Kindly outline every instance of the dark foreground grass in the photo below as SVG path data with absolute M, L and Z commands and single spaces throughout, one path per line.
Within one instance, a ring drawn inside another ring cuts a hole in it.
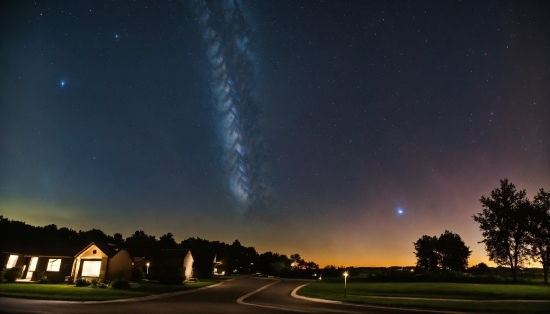
M 550 285 L 518 285 L 484 284 L 444 283 L 380 283 L 348 282 L 347 289 L 347 298 L 344 300 L 344 282 L 324 281 L 310 284 L 299 290 L 297 294 L 310 297 L 381 306 L 475 312 L 508 313 L 550 313 Z M 429 300 L 391 299 L 383 297 L 426 298 Z M 531 300 L 547 300 L 544 302 L 511 302 L 518 299 Z M 470 299 L 475 301 L 461 301 L 465 299 Z M 452 299 L 447 301 L 434 299 Z
M 130 290 L 118 290 L 110 288 L 75 287 L 74 285 L 58 284 L 13 283 L 6 283 L 0 284 L 0 296 L 16 297 L 37 299 L 58 300 L 83 301 L 102 301 L 118 299 L 140 297 L 149 295 L 182 291 L 199 288 L 217 283 L 217 280 L 203 280 L 196 282 L 190 282 L 183 285 L 163 285 L 155 283 L 132 283 Z

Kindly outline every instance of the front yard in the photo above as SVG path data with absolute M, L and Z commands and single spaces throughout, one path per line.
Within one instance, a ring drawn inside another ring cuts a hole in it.
M 382 306 L 467 312 L 502 313 L 545 313 L 550 307 L 550 285 L 538 284 L 529 285 L 495 284 L 436 283 L 397 283 L 347 282 L 346 298 L 344 298 L 344 281 L 331 279 L 312 283 L 298 290 L 298 295 L 354 303 Z M 530 300 L 534 301 L 516 302 L 517 299 Z
M 218 283 L 220 280 L 207 279 L 196 282 L 187 282 L 182 285 L 164 285 L 156 283 L 149 283 L 145 282 L 135 283 L 131 283 L 131 289 L 125 290 L 112 289 L 111 287 L 104 288 L 78 287 L 74 285 L 60 284 L 19 283 L 4 283 L 0 284 L 0 296 L 9 297 L 16 297 L 37 299 L 58 300 L 83 301 L 102 301 L 118 299 L 139 297 L 151 295 L 196 289 L 202 287 Z

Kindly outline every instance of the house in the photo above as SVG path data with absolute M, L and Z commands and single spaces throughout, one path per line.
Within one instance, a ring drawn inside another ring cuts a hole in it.
M 185 280 L 190 280 L 193 276 L 193 266 L 194 260 L 190 250 L 172 249 L 162 249 L 152 260 L 151 267 L 160 268 L 166 267 L 181 268 L 183 269 L 183 273 Z
M 133 259 L 126 249 L 119 249 L 115 244 L 102 244 L 92 242 L 78 253 L 74 257 L 71 275 L 75 278 L 97 278 L 104 281 L 110 281 L 116 279 L 124 279 L 130 281 L 132 278 Z
M 74 257 L 74 250 L 62 248 L 25 248 L 23 249 L 14 249 L 3 252 L 0 255 L 1 268 L 10 268 L 17 267 L 22 270 L 22 277 L 18 280 L 25 281 L 39 281 L 43 275 L 47 276 L 48 282 L 63 282 L 66 277 L 70 276 Z

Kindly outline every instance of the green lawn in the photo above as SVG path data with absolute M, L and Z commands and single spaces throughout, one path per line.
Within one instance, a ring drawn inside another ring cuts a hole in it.
M 75 287 L 74 285 L 58 284 L 13 283 L 4 283 L 0 284 L 0 296 L 16 297 L 38 299 L 61 300 L 86 301 L 100 301 L 117 299 L 138 297 L 194 289 L 214 284 L 220 282 L 217 280 L 202 280 L 197 282 L 190 282 L 183 285 L 163 285 L 155 283 L 132 283 L 130 290 L 117 290 L 110 288 Z
M 344 282 L 329 281 L 314 282 L 299 290 L 298 294 L 304 296 L 364 304 L 400 307 L 477 312 L 512 313 L 545 313 L 550 311 L 550 285 L 521 285 L 487 284 L 439 283 L 380 283 L 348 282 L 347 289 L 347 298 L 344 300 Z M 383 296 L 392 297 L 435 298 L 485 300 L 512 300 L 516 299 L 535 300 L 548 300 L 548 302 L 508 302 L 504 301 L 494 302 L 471 302 L 449 301 L 393 299 L 379 298 Z

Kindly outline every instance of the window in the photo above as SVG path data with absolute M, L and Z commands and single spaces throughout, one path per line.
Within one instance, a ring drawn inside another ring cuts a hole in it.
M 82 272 L 81 276 L 86 277 L 99 277 L 99 275 L 101 267 L 101 261 L 83 261 L 82 268 Z
M 46 270 L 49 271 L 54 271 L 56 272 L 60 270 L 61 260 L 62 259 L 49 259 L 48 261 L 48 265 Z
M 30 261 L 29 267 L 29 271 L 34 271 L 36 270 L 37 260 L 38 262 L 38 257 L 32 257 Z
M 18 256 L 16 255 L 10 255 L 6 267 L 8 269 L 15 267 L 17 262 Z

